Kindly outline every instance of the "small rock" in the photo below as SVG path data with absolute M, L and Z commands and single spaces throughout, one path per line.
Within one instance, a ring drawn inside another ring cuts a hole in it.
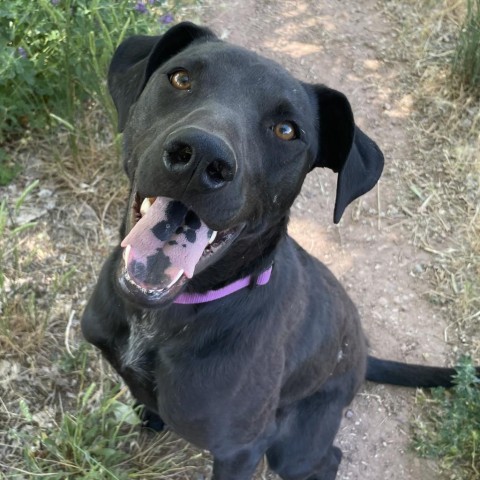
M 43 199 L 51 197 L 53 193 L 52 190 L 44 188 L 40 190 L 37 195 L 38 197 Z
M 353 418 L 354 414 L 354 412 L 350 409 L 348 409 L 345 413 L 345 417 L 349 419 Z

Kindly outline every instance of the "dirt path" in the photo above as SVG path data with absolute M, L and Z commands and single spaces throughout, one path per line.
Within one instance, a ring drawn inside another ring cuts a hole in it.
M 311 174 L 294 208 L 290 230 L 306 249 L 326 263 L 340 278 L 359 307 L 374 355 L 407 361 L 444 365 L 448 354 L 444 338 L 445 321 L 423 297 L 428 287 L 422 276 L 428 257 L 412 247 L 408 219 L 402 212 L 402 200 L 408 195 L 398 182 L 402 159 L 409 155 L 406 127 L 409 114 L 409 97 L 401 98 L 398 80 L 404 66 L 385 62 L 385 50 L 396 41 L 394 27 L 376 6 L 376 1 L 334 0 L 262 1 L 240 0 L 221 3 L 213 2 L 205 8 L 202 20 L 224 38 L 275 59 L 303 81 L 324 83 L 345 93 L 352 104 L 357 123 L 380 145 L 386 156 L 386 170 L 378 188 L 350 207 L 339 227 L 333 225 L 332 219 L 335 177 L 327 172 L 316 171 Z M 385 480 L 407 479 L 424 480 L 438 478 L 433 465 L 409 452 L 408 424 L 414 415 L 414 392 L 406 389 L 367 385 L 346 414 L 337 440 L 345 454 L 338 479 Z

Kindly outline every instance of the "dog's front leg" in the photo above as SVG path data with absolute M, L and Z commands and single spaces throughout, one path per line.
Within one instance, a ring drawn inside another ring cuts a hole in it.
M 258 448 L 246 449 L 224 458 L 214 457 L 212 480 L 251 480 L 256 468 L 264 454 L 265 448 L 257 447 Z

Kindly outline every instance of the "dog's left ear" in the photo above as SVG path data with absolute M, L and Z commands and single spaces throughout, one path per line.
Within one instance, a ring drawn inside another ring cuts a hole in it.
M 108 87 L 118 113 L 118 131 L 122 132 L 126 124 L 131 107 L 137 100 L 154 71 L 165 62 L 186 48 L 195 41 L 204 40 L 218 40 L 214 33 L 207 28 L 196 25 L 190 22 L 182 22 L 172 27 L 162 36 L 152 36 L 136 35 L 128 38 L 118 46 L 113 56 L 108 73 Z
M 327 167 L 338 173 L 337 188 L 333 222 L 338 223 L 346 207 L 354 200 L 374 187 L 382 173 L 384 162 L 383 154 L 375 143 L 355 125 L 351 106 L 344 94 L 321 85 L 314 87 L 318 105 L 319 119 L 319 152 L 313 167 Z

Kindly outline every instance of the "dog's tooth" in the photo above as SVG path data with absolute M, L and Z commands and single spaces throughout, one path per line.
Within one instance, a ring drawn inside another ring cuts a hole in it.
M 213 231 L 213 232 L 210 238 L 208 243 L 211 244 L 212 244 L 216 237 L 218 232 L 217 231 Z
M 149 199 L 151 198 L 145 198 L 142 203 L 140 208 L 140 212 L 142 216 L 144 216 L 150 207 L 153 202 Z
M 183 269 L 179 271 L 179 272 L 175 278 L 167 287 L 167 289 L 171 287 L 180 279 L 184 272 L 184 270 Z
M 131 249 L 131 245 L 129 243 L 125 248 L 123 252 L 123 259 L 125 264 L 127 265 L 128 263 L 129 254 Z

